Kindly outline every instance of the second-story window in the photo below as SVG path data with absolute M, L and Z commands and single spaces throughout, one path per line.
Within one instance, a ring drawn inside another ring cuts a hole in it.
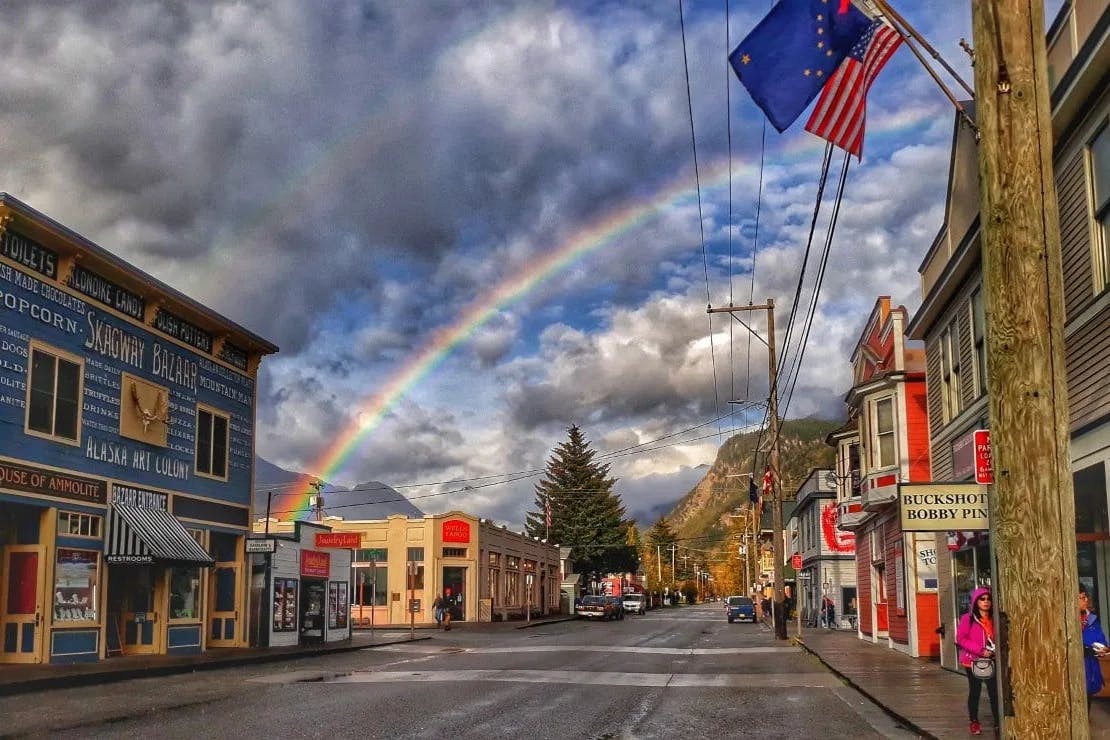
M 1110 289 L 1110 125 L 1104 124 L 1088 145 L 1087 159 L 1090 187 L 1092 226 L 1092 261 L 1095 295 Z
M 985 323 L 985 311 L 982 290 L 978 288 L 972 295 L 970 301 L 972 339 L 973 351 L 973 383 L 975 398 L 980 397 L 986 393 L 986 366 Z
M 207 408 L 198 406 L 196 415 L 197 425 L 196 442 L 197 446 L 196 459 L 196 470 L 200 474 L 223 479 L 227 478 L 228 441 L 229 418 Z
M 875 402 L 875 416 L 874 423 L 875 437 L 873 441 L 874 464 L 876 469 L 890 468 L 896 464 L 896 455 L 895 432 L 893 398 L 886 398 Z
M 27 431 L 68 443 L 78 443 L 79 416 L 82 381 L 82 365 L 77 359 L 37 345 L 32 345 L 30 363 L 30 390 L 27 411 Z
M 959 347 L 957 323 L 953 321 L 942 333 L 940 339 L 943 421 L 947 423 L 956 417 L 961 411 L 960 396 L 960 372 Z

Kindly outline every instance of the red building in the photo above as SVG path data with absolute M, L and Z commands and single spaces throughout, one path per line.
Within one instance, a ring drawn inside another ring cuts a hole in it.
M 837 458 L 850 467 L 841 484 L 848 496 L 839 496 L 841 515 L 839 528 L 856 533 L 856 566 L 858 590 L 858 629 L 860 637 L 918 657 L 939 655 L 936 543 L 933 533 L 905 533 L 901 530 L 898 502 L 899 483 L 929 482 L 930 467 L 924 348 L 906 347 L 907 310 L 901 306 L 891 308 L 889 296 L 879 297 L 852 355 L 853 386 L 846 397 L 851 428 L 833 436 L 840 449 Z

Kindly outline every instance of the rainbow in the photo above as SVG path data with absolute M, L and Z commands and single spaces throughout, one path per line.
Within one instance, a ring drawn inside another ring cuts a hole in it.
M 697 195 L 688 176 L 658 191 L 647 199 L 627 203 L 587 225 L 540 258 L 528 264 L 473 301 L 453 323 L 442 327 L 385 382 L 378 392 L 360 402 L 348 425 L 308 469 L 320 471 L 318 475 L 304 475 L 288 490 L 296 503 L 291 507 L 282 507 L 296 518 L 309 511 L 313 489 L 308 485 L 318 479 L 326 480 L 340 470 L 361 444 L 382 422 L 398 401 L 440 365 L 456 347 L 463 343 L 502 309 L 521 299 L 539 285 L 586 255 L 603 247 L 622 235 Z M 758 170 L 751 162 L 733 163 L 731 172 L 727 157 L 711 164 L 701 175 L 703 192 L 726 186 L 730 177 L 754 183 Z M 813 136 L 794 136 L 780 141 L 777 161 L 781 164 L 810 157 L 823 149 L 825 143 Z M 893 125 L 872 127 L 869 131 L 906 128 L 907 122 L 897 120 Z

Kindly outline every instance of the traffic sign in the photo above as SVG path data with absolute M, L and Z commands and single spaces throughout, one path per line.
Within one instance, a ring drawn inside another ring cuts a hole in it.
M 974 430 L 973 436 L 975 467 L 975 481 L 979 484 L 993 484 L 993 465 L 990 430 L 984 429 Z

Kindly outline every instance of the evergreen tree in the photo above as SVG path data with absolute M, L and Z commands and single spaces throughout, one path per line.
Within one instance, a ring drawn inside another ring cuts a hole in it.
M 655 586 L 658 590 L 673 583 L 676 579 L 674 563 L 672 556 L 672 548 L 677 541 L 677 537 L 664 516 L 660 517 L 646 533 L 642 554 L 643 561 L 651 561 L 655 570 L 647 575 L 658 582 Z
M 629 525 L 621 499 L 612 491 L 617 479 L 609 477 L 609 465 L 595 462 L 595 454 L 579 427 L 575 425 L 568 428 L 568 440 L 559 445 L 548 460 L 545 476 L 535 487 L 535 511 L 527 512 L 525 526 L 527 534 L 572 548 L 571 559 L 575 572 L 585 574 L 596 572 L 600 575 L 630 571 L 637 567 L 636 550 L 627 543 Z M 550 511 L 550 530 L 547 525 L 547 511 Z

